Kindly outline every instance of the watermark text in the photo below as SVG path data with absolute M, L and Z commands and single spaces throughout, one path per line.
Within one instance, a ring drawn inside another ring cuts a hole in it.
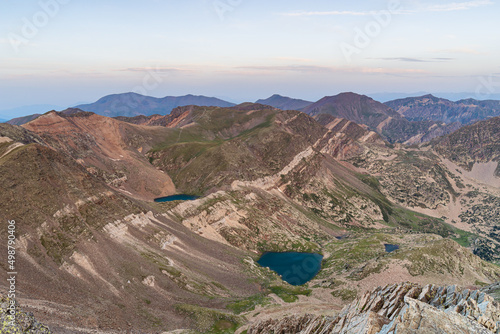
M 9 298 L 8 312 L 7 313 L 10 319 L 9 324 L 13 326 L 15 325 L 16 315 L 16 280 L 17 276 L 16 265 L 16 224 L 15 220 L 8 220 L 8 226 L 7 259 L 8 271 L 7 273 L 8 291 L 7 297 Z

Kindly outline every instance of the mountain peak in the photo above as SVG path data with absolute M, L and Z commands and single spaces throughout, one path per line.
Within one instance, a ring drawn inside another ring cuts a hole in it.
M 273 94 L 272 96 L 266 99 L 260 99 L 256 101 L 256 103 L 266 105 L 272 106 L 272 107 L 284 110 L 296 110 L 301 111 L 306 107 L 312 104 L 312 102 L 299 99 L 295 99 L 277 94 Z
M 61 111 L 58 113 L 65 115 L 73 115 L 83 113 L 90 113 L 78 108 L 68 108 L 66 109 Z
M 104 102 L 117 98 L 145 98 L 146 96 L 138 93 L 132 92 L 128 92 L 124 93 L 110 94 L 100 98 L 97 102 Z
M 368 97 L 368 96 L 361 94 L 360 94 L 353 92 L 342 92 L 336 95 L 337 96 L 341 96 L 358 97 Z
M 323 97 L 320 101 L 325 100 L 329 100 L 344 101 L 342 102 L 349 101 L 361 101 L 359 100 L 373 101 L 378 103 L 380 102 L 376 101 L 370 97 L 365 95 L 352 92 L 342 92 L 336 95 L 327 96 Z
M 279 109 L 272 106 L 259 103 L 245 102 L 238 105 L 231 107 L 231 109 L 239 110 L 243 111 L 258 110 L 267 110 L 265 109 L 274 110 Z

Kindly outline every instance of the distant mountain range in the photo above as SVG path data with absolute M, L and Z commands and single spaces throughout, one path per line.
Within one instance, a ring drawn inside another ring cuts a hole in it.
M 333 96 L 327 96 L 314 103 L 306 100 L 296 99 L 276 94 L 266 99 L 258 99 L 255 104 L 242 104 L 253 108 L 265 106 L 269 106 L 283 110 L 294 110 L 301 111 L 316 118 L 323 114 L 345 119 L 367 127 L 391 143 L 403 143 L 409 145 L 427 142 L 437 137 L 448 134 L 467 124 L 500 115 L 500 101 L 493 100 L 483 101 L 468 99 L 455 102 L 430 95 L 426 95 L 395 100 L 384 103 L 379 102 L 370 97 L 354 93 L 343 93 Z M 235 104 L 213 97 L 189 95 L 176 97 L 170 96 L 158 98 L 132 93 L 124 93 L 105 96 L 94 103 L 78 105 L 75 109 L 95 113 L 102 116 L 113 117 L 135 124 L 159 125 L 164 126 L 172 121 L 172 117 L 167 117 L 175 108 L 189 106 L 215 107 L 228 108 L 235 106 Z M 16 118 L 6 122 L 13 125 L 22 125 L 35 119 L 41 115 L 37 113 L 32 115 Z
M 36 113 L 31 115 L 15 118 L 5 122 L 6 123 L 13 125 L 22 125 L 41 116 L 41 114 Z
M 2 122 L 4 122 L 13 118 L 23 116 L 35 114 L 41 114 L 46 112 L 50 110 L 60 110 L 64 107 L 50 104 L 39 104 L 37 105 L 30 105 L 24 106 L 8 109 L 0 110 L 0 118 Z
M 22 117 L 14 118 L 4 123 L 6 123 L 12 125 L 16 125 L 20 126 L 29 122 L 36 119 L 43 115 L 42 114 L 35 114 Z M 61 115 L 71 115 L 77 113 L 84 112 L 83 110 L 76 108 L 69 108 L 60 112 Z
M 462 124 L 469 124 L 473 122 L 497 116 L 500 116 L 500 101 L 492 100 L 481 101 L 473 99 L 460 100 L 455 102 L 445 99 L 436 97 L 430 94 L 418 97 L 410 97 L 386 102 L 385 104 L 396 111 L 410 121 L 418 121 L 429 120 L 448 123 L 458 122 Z
M 374 100 L 367 96 L 354 93 L 342 93 L 335 96 L 325 97 L 317 102 L 305 108 L 303 112 L 313 116 L 324 114 L 328 114 L 338 118 L 343 118 L 361 124 L 368 126 L 371 130 L 375 131 L 391 143 L 400 142 L 408 144 L 417 144 L 428 141 L 436 137 L 450 133 L 459 128 L 458 124 L 443 125 L 434 121 L 429 121 L 411 122 L 386 105 Z
M 121 94 L 116 94 L 105 96 L 94 103 L 79 105 L 76 108 L 109 117 L 114 117 L 121 116 L 132 117 L 140 115 L 144 115 L 148 116 L 153 114 L 168 115 L 175 107 L 190 105 L 206 106 L 229 107 L 234 106 L 235 104 L 212 97 L 190 95 L 180 96 L 179 97 L 169 96 L 162 98 L 158 98 L 142 95 L 135 93 L 125 93 Z
M 415 97 L 432 94 L 432 95 L 436 96 L 453 101 L 468 99 L 477 97 L 477 94 L 473 92 L 462 92 L 458 93 L 442 92 L 437 92 L 419 91 L 421 92 L 407 93 L 397 93 L 393 92 L 381 93 L 371 93 L 365 94 L 368 96 L 378 101 L 385 102 L 408 97 Z M 500 100 L 500 94 L 492 94 L 488 95 L 488 99 L 493 100 Z
M 276 94 L 266 99 L 260 99 L 255 102 L 259 104 L 267 105 L 284 110 L 296 110 L 301 111 L 305 108 L 314 103 L 309 101 L 287 97 Z

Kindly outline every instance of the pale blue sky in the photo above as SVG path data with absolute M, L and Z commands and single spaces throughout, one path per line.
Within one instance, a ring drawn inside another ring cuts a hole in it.
M 401 0 L 397 7 L 395 1 L 363 0 L 359 1 L 295 0 L 120 0 L 62 0 L 18 1 L 8 0 L 0 2 L 0 110 L 30 104 L 53 104 L 65 106 L 80 102 L 92 102 L 106 94 L 135 91 L 154 96 L 197 94 L 216 96 L 238 102 L 265 98 L 275 93 L 312 100 L 346 91 L 363 93 L 428 91 L 433 92 L 475 92 L 482 78 L 491 84 L 480 92 L 500 93 L 500 78 L 495 77 L 500 71 L 500 5 L 494 0 Z M 365 46 L 356 42 L 357 31 L 373 28 Z M 375 15 L 390 8 L 396 8 L 383 24 L 377 23 Z M 352 53 L 349 60 L 342 48 Z

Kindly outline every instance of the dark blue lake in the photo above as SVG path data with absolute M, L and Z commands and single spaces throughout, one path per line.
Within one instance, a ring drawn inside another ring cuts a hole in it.
M 182 194 L 177 194 L 179 195 L 174 195 L 170 196 L 162 197 L 154 199 L 155 202 L 164 202 L 177 201 L 181 200 L 183 201 L 190 200 L 194 200 L 200 197 L 198 196 Z
M 282 279 L 292 285 L 301 285 L 306 283 L 313 279 L 320 270 L 323 256 L 319 254 L 313 253 L 283 252 L 284 253 L 273 252 L 269 252 L 262 255 L 262 256 L 257 262 L 263 267 L 268 267 L 282 277 Z
M 388 253 L 392 252 L 399 249 L 399 245 L 388 244 L 384 244 L 385 248 L 385 251 Z

